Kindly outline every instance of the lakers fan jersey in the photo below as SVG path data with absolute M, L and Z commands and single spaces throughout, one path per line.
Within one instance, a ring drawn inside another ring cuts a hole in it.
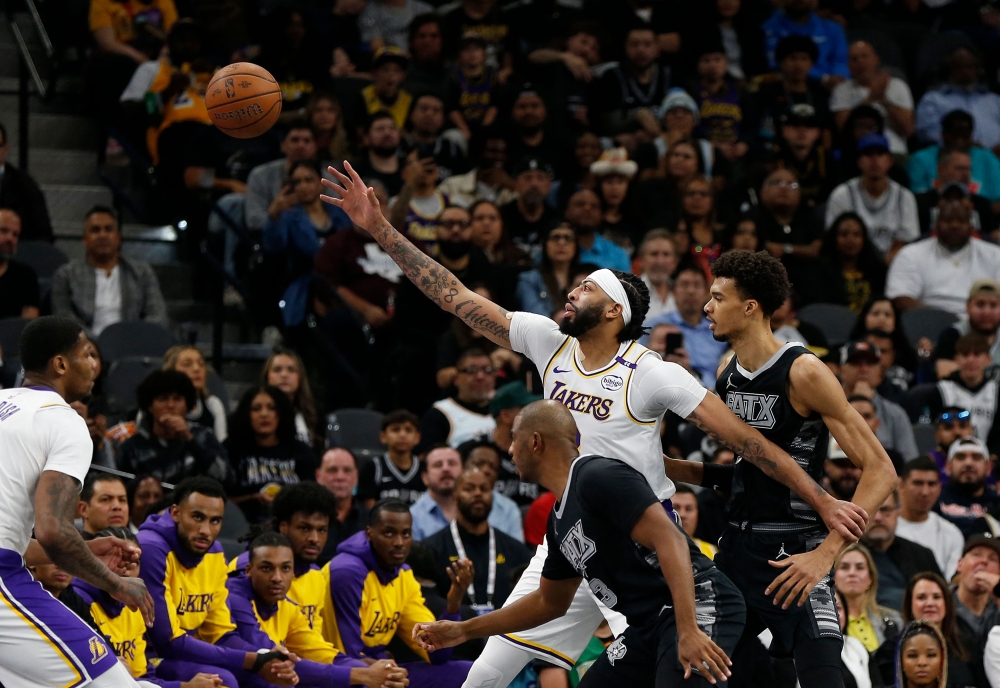
M 822 478 L 824 461 L 829 444 L 829 431 L 819 414 L 813 413 L 808 417 L 800 416 L 788 399 L 789 372 L 794 361 L 802 355 L 814 355 L 799 343 L 786 343 L 758 370 L 750 372 L 743 368 L 735 355 L 717 380 L 717 391 L 735 415 L 790 455 L 809 476 L 818 481 Z M 730 521 L 757 523 L 823 523 L 818 515 L 798 494 L 764 474 L 759 468 L 737 456 L 730 500 L 726 507 Z
M 546 317 L 524 313 L 515 313 L 511 322 L 510 340 L 514 350 L 525 354 L 534 362 L 542 377 L 545 397 L 562 403 L 572 411 L 579 431 L 579 448 L 582 454 L 595 454 L 621 460 L 643 474 L 660 501 L 674 495 L 675 487 L 664 471 L 660 432 L 663 414 L 668 409 L 686 418 L 700 403 L 706 392 L 693 377 L 677 365 L 662 362 L 657 354 L 634 342 L 624 342 L 615 357 L 603 367 L 589 372 L 582 361 L 577 340 L 560 332 L 556 323 Z M 653 391 L 639 390 L 640 383 Z

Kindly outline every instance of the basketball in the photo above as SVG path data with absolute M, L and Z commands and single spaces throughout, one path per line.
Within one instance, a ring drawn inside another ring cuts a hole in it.
M 247 62 L 239 62 L 221 68 L 214 76 L 208 85 L 205 98 L 207 110 L 212 122 L 216 127 L 232 137 L 243 139 L 253 138 L 265 133 L 275 124 L 281 112 L 282 97 L 277 83 L 270 73 L 261 67 Z

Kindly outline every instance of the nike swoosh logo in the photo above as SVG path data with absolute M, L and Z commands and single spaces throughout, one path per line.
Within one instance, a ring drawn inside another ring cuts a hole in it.
M 557 366 L 553 368 L 553 373 L 557 374 L 566 373 L 570 372 L 569 368 L 564 370 L 558 368 L 558 366 Z

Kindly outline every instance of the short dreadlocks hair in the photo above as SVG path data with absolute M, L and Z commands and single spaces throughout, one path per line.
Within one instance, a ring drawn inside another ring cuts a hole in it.
M 758 302 L 764 317 L 769 318 L 783 304 L 789 293 L 791 287 L 785 267 L 778 259 L 763 251 L 755 252 L 740 250 L 726 252 L 712 264 L 712 273 L 714 277 L 732 279 L 741 298 L 745 300 L 752 299 Z
M 649 289 L 643 280 L 634 274 L 612 269 L 611 271 L 621 283 L 628 299 L 632 315 L 630 323 L 622 328 L 617 334 L 617 338 L 620 343 L 637 340 L 649 333 L 649 329 L 643 326 L 649 309 L 650 299 Z

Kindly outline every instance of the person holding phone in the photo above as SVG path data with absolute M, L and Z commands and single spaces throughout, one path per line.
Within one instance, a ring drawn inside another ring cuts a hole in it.
M 421 143 L 406 156 L 402 176 L 404 184 L 393 206 L 392 215 L 393 224 L 403 227 L 404 234 L 425 251 L 433 254 L 437 245 L 436 229 L 441 215 L 449 203 L 448 197 L 436 188 L 440 174 L 434 158 L 433 144 Z

